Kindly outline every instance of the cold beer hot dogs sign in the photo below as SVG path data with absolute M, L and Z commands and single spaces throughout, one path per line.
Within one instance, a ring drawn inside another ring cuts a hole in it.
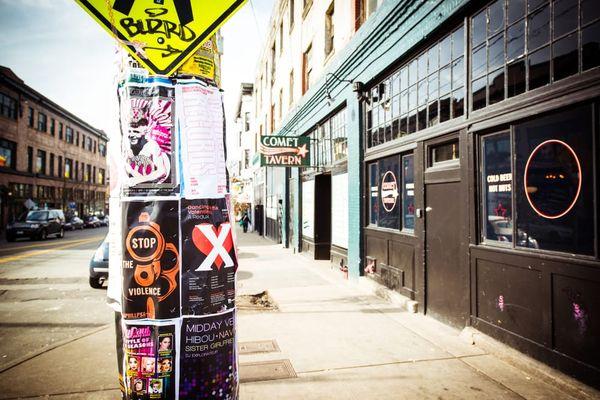
M 291 137 L 275 136 L 266 135 L 260 137 L 261 166 L 305 167 L 310 167 L 310 137 L 306 136 Z

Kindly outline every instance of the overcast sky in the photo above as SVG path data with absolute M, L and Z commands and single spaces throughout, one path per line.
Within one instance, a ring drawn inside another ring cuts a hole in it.
M 109 132 L 116 124 L 116 116 L 111 115 L 111 103 L 114 99 L 115 88 L 113 83 L 115 52 L 115 41 L 86 13 L 72 0 L 0 0 L 0 64 L 10 68 L 28 85 L 94 126 Z M 225 52 L 223 62 L 223 87 L 225 91 L 226 114 L 228 119 L 237 102 L 241 82 L 253 82 L 256 62 L 268 24 L 274 0 L 251 0 L 225 24 L 222 30 L 225 43 Z

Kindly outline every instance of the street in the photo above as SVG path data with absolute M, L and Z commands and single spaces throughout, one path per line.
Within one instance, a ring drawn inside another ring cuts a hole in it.
M 35 358 L 42 359 L 45 352 L 83 338 L 108 326 L 112 329 L 112 315 L 105 302 L 106 291 L 91 289 L 88 282 L 88 263 L 107 232 L 107 227 L 66 232 L 64 239 L 49 239 L 45 241 L 19 241 L 11 244 L 3 240 L 0 246 L 0 370 L 4 376 L 18 369 L 24 362 Z M 40 386 L 32 385 L 38 372 L 41 376 L 52 376 L 52 371 L 68 368 L 83 368 L 76 361 L 65 358 L 63 366 L 56 366 L 50 371 L 40 368 L 29 371 L 21 387 L 13 380 L 2 377 L 0 396 L 9 399 L 12 394 L 26 395 L 45 394 L 38 391 Z M 115 351 L 111 348 L 103 348 L 101 352 L 110 353 Z M 52 382 L 42 381 L 45 387 L 52 387 Z M 63 382 L 54 382 L 68 390 Z M 115 388 L 118 383 L 115 378 Z

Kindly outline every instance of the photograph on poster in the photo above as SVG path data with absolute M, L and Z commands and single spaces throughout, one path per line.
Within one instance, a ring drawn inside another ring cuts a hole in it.
M 154 399 L 165 400 L 174 398 L 175 390 L 175 371 L 177 366 L 171 361 L 175 359 L 176 353 L 173 347 L 173 340 L 175 336 L 175 325 L 130 325 L 126 323 L 123 330 L 123 347 L 127 369 L 126 380 L 127 394 L 127 400 L 142 399 Z M 161 343 L 164 338 L 170 338 L 169 346 L 171 347 L 168 353 L 161 349 Z
M 130 201 L 122 203 L 123 232 L 122 289 L 123 295 L 122 305 L 123 319 L 141 319 L 146 318 L 167 319 L 180 317 L 179 286 L 179 268 L 180 260 L 178 247 L 179 243 L 178 230 L 179 203 L 175 200 L 157 201 Z
M 182 315 L 204 315 L 222 312 L 234 308 L 235 292 L 235 274 L 237 267 L 237 259 L 234 246 L 232 229 L 226 199 L 222 198 L 188 200 L 182 198 L 181 205 L 182 263 L 181 299 L 182 297 Z
M 126 196 L 136 196 L 152 194 L 169 195 L 177 192 L 176 138 L 173 121 L 174 115 L 174 88 L 167 78 L 148 77 L 141 83 L 127 83 L 119 92 L 120 96 L 123 163 L 125 170 L 123 186 L 123 191 Z

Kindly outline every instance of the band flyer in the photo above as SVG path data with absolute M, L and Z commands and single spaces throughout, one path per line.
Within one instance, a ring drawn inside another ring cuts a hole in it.
M 178 226 L 179 205 L 177 200 L 129 201 L 122 203 L 123 215 L 123 259 L 121 268 L 123 281 L 122 290 L 122 310 L 124 319 L 166 319 L 180 317 L 179 285 L 179 272 L 180 266 Z
M 227 193 L 227 183 L 225 157 L 224 132 L 224 122 L 222 95 L 218 88 L 208 86 L 198 80 L 192 79 L 188 80 L 178 80 L 175 97 L 177 104 L 176 124 L 181 145 L 181 163 L 186 166 L 182 170 L 182 193 L 184 198 L 206 198 L 222 196 Z
M 126 395 L 128 400 L 146 400 L 150 399 L 171 400 L 175 398 L 175 381 L 176 337 L 174 325 L 135 325 L 125 324 L 123 345 L 124 349 L 124 363 Z
M 235 297 L 235 274 L 237 267 L 237 260 L 226 198 L 188 200 L 182 198 L 181 205 L 182 263 L 182 315 L 203 315 L 219 313 L 233 308 Z
M 119 97 L 121 112 L 122 147 L 123 165 L 125 169 L 123 176 L 123 195 L 128 196 L 161 195 L 170 195 L 178 193 L 176 151 L 177 147 L 174 126 L 174 95 L 175 89 L 168 78 L 140 76 L 137 82 L 127 81 L 119 91 Z
M 179 400 L 237 399 L 238 393 L 238 374 L 235 350 L 235 313 L 233 310 L 225 313 L 199 318 L 183 318 L 181 334 L 179 392 Z

